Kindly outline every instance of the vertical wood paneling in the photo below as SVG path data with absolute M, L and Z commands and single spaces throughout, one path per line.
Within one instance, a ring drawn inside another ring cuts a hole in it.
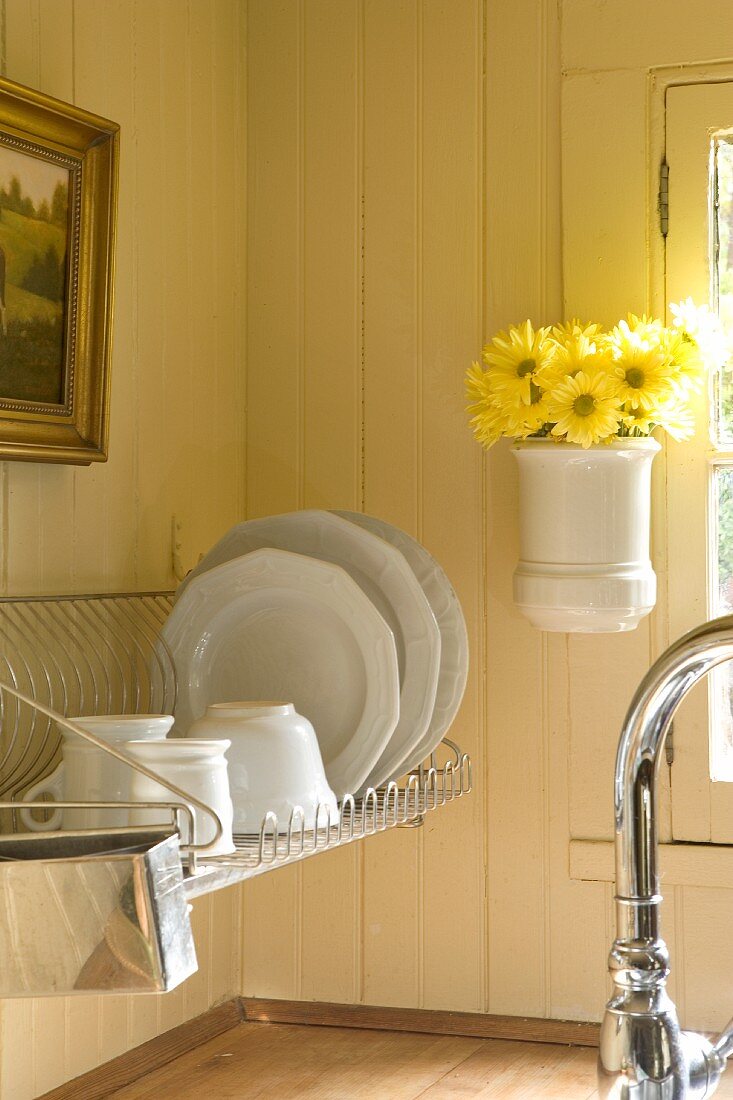
M 247 169 L 248 220 L 247 290 L 248 316 L 247 347 L 248 374 L 247 459 L 246 468 L 249 516 L 292 510 L 302 505 L 303 495 L 301 482 L 303 371 L 301 275 L 303 259 L 303 169 L 300 143 L 302 98 L 301 18 L 299 0 L 289 0 L 273 5 L 267 0 L 250 0 L 248 7 L 248 146 Z
M 419 4 L 414 0 L 366 0 L 363 6 L 364 188 L 363 200 L 364 310 L 364 511 L 379 515 L 418 536 L 420 465 L 418 396 L 422 366 L 419 357 L 420 338 L 419 283 L 422 168 L 422 41 Z M 393 1005 L 421 1004 L 422 987 L 421 961 L 423 946 L 420 914 L 422 871 L 422 839 L 418 831 L 404 830 L 397 835 L 378 838 L 364 846 L 363 931 L 363 1000 Z M 388 20 L 390 35 L 383 34 Z
M 352 1003 L 360 999 L 360 956 L 361 938 L 360 887 L 360 853 L 356 845 L 326 855 L 303 866 L 302 887 L 302 923 L 299 948 L 300 996 L 305 1000 L 326 999 L 336 1002 Z
M 247 379 L 246 490 L 248 516 L 290 511 L 303 505 L 301 473 L 302 441 L 303 368 L 301 287 L 303 170 L 300 143 L 302 100 L 301 15 L 298 0 L 272 5 L 266 0 L 250 0 L 247 11 L 247 184 L 248 206 L 246 248 L 247 354 Z M 293 867 L 247 884 L 243 890 L 243 929 L 242 990 L 250 994 L 264 993 L 272 986 L 280 997 L 299 997 L 300 891 L 302 867 Z
M 518 555 L 516 522 L 517 482 L 514 458 L 502 443 L 488 457 L 484 521 L 486 528 L 487 741 L 488 801 L 487 809 L 489 1008 L 491 1012 L 544 1014 L 546 1005 L 545 890 L 544 754 L 542 741 L 546 707 L 542 637 L 522 620 L 512 603 L 512 572 Z M 539 19 L 541 7 L 534 3 L 489 4 L 487 9 L 486 174 L 487 231 L 485 335 L 530 316 L 544 324 L 557 307 L 544 296 L 546 274 L 541 252 L 544 196 L 539 183 L 543 175 L 542 151 L 544 46 Z M 522 941 L 523 979 L 517 983 L 514 944 Z
M 216 406 L 208 428 L 216 441 L 216 484 L 203 486 L 201 492 L 212 495 L 212 504 L 206 527 L 201 536 L 205 546 L 244 515 L 245 485 L 245 333 L 243 261 L 245 252 L 246 204 L 243 174 L 246 153 L 245 74 L 240 63 L 245 51 L 244 24 L 246 5 L 237 0 L 221 0 L 212 9 L 211 70 L 203 75 L 211 84 L 211 117 L 203 122 L 212 130 L 212 163 L 211 200 L 213 208 L 211 247 L 203 242 L 203 251 L 211 251 L 214 259 L 213 279 L 208 298 L 212 347 L 202 349 L 201 363 L 209 356 L 219 366 L 212 380 L 210 372 L 198 369 L 199 385 L 213 385 Z M 224 72 L 233 77 L 223 82 L 217 77 Z M 207 202 L 205 193 L 200 201 Z
M 550 869 L 546 884 L 547 941 L 545 951 L 545 979 L 547 983 L 547 1015 L 563 1019 L 597 1019 L 607 996 L 607 955 L 613 935 L 610 890 L 605 884 L 569 881 L 567 873 L 567 848 L 570 831 L 570 772 L 573 766 L 568 752 L 571 702 L 568 637 L 551 633 L 547 636 L 546 671 L 548 686 L 548 722 L 546 756 L 549 861 Z M 605 797 L 610 798 L 612 771 L 605 775 L 607 788 Z M 568 937 L 572 933 L 572 964 L 568 965 Z
M 49 998 L 33 1002 L 33 1024 L 32 1029 L 33 1045 L 39 1052 L 27 1060 L 33 1071 L 33 1096 L 41 1095 L 66 1078 L 65 1067 L 65 1049 L 66 1007 L 64 998 Z M 7 1050 L 4 1035 L 0 1051 Z M 5 1005 L 0 1011 L 4 1014 Z M 17 1087 L 14 1079 L 13 1087 Z M 0 1095 L 4 1095 L 0 1088 Z
M 107 588 L 113 584 L 134 586 L 136 577 L 137 484 L 137 452 L 140 361 L 135 355 L 132 332 L 135 321 L 134 298 L 135 271 L 133 249 L 136 197 L 134 134 L 128 124 L 128 147 L 134 155 L 120 158 L 120 173 L 115 290 L 115 311 L 119 322 L 114 335 L 111 389 L 110 455 L 108 462 L 75 472 L 75 581 L 85 588 L 100 574 Z M 123 122 L 134 118 L 133 81 L 129 78 L 134 70 L 134 42 L 129 0 L 112 0 L 102 8 L 92 0 L 74 0 L 74 88 L 76 101 L 82 105 L 94 104 L 101 114 Z
M 66 997 L 66 1034 L 64 1074 L 66 1079 L 72 1078 L 91 1069 L 103 1060 L 101 1036 L 101 1026 L 102 1012 L 101 999 L 90 995 L 74 996 Z M 35 1034 L 36 1046 L 27 1051 L 25 1057 L 34 1060 L 43 1057 L 43 1035 Z
M 183 1019 L 192 1018 L 202 1013 L 210 1005 L 210 969 L 212 937 L 214 933 L 212 926 L 212 897 L 208 895 L 194 900 L 191 916 L 191 921 L 199 963 L 199 970 L 182 985 L 184 1013 Z
M 302 285 L 304 378 L 303 490 L 305 507 L 358 507 L 361 484 L 361 323 L 360 247 L 361 201 L 360 6 L 357 0 L 309 0 L 303 7 L 302 50 L 302 127 L 300 140 L 303 169 L 303 279 Z
M 136 160 L 138 169 L 137 187 L 143 202 L 143 227 L 149 219 L 157 224 L 150 237 L 139 236 L 143 257 L 150 248 L 151 264 L 140 263 L 137 300 L 139 339 L 151 339 L 151 350 L 160 365 L 150 391 L 150 401 L 144 402 L 139 449 L 141 468 L 160 469 L 171 505 L 165 520 L 170 525 L 172 513 L 185 525 L 189 520 L 187 485 L 195 459 L 181 443 L 181 431 L 190 432 L 189 388 L 190 368 L 187 352 L 188 315 L 181 312 L 181 301 L 189 301 L 187 246 L 188 214 L 187 187 L 189 176 L 186 150 L 189 78 L 185 70 L 189 57 L 187 8 L 167 0 L 158 0 L 144 11 L 138 9 L 140 46 L 136 55 L 139 86 L 137 102 L 142 115 L 148 102 L 157 105 L 149 121 L 140 121 L 139 139 L 144 143 Z M 162 998 L 159 1007 L 159 1027 L 165 1031 L 187 1018 L 185 986 Z M 200 966 L 205 965 L 207 946 L 199 937 L 195 943 Z M 147 508 L 143 508 L 143 535 L 152 536 Z
M 210 955 L 208 964 L 210 987 L 210 1004 L 239 995 L 241 988 L 242 923 L 241 888 L 237 886 L 217 893 L 211 896 L 211 930 Z
M 300 969 L 299 952 L 301 923 L 299 905 L 300 881 L 300 865 L 279 869 L 276 874 L 266 874 L 246 883 L 242 889 L 242 928 L 241 991 L 247 996 L 271 996 L 283 999 L 295 999 L 300 997 Z
M 38 1094 L 34 1090 L 34 1050 L 37 1033 L 34 1026 L 33 1002 L 25 999 L 0 1002 L 0 1096 L 28 1100 Z M 52 1035 L 57 1042 L 63 1037 L 58 1030 L 53 1030 Z M 90 1046 L 94 1047 L 95 1036 L 91 1036 Z M 58 1062 L 58 1051 L 54 1059 Z
M 40 559 L 40 574 L 33 584 L 33 589 L 48 592 L 68 591 L 73 587 L 74 569 L 73 555 L 58 553 L 59 543 L 66 545 L 73 543 L 75 526 L 74 485 L 77 472 L 73 467 L 46 467 L 39 475 L 39 519 L 38 528 Z M 39 0 L 38 21 L 40 84 L 43 90 L 63 100 L 72 101 L 74 97 L 74 88 L 72 0 Z
M 684 980 L 684 1006 L 679 1006 L 683 1026 L 717 1032 L 727 1023 L 731 1014 L 730 975 L 733 970 L 733 945 L 728 931 L 733 919 L 733 891 L 685 887 L 682 891 L 682 910 L 684 925 L 684 959 L 674 958 L 673 963 L 680 971 L 680 980 Z
M 243 7 L 237 0 L 208 0 L 188 6 L 177 0 L 3 0 L 8 76 L 117 120 L 121 125 L 120 189 L 109 463 L 85 469 L 3 462 L 0 472 L 4 589 L 13 594 L 171 585 L 171 515 L 180 515 L 186 554 L 194 558 L 240 515 L 243 492 L 243 341 L 237 326 L 243 317 L 239 246 L 244 222 L 245 187 L 238 136 L 244 90 Z M 164 997 L 78 997 L 0 1002 L 0 1097 L 27 1100 L 202 1010 L 239 989 L 240 904 L 237 890 L 198 903 L 195 918 L 200 973 L 191 983 Z
M 387 836 L 364 845 L 361 885 L 356 854 L 335 853 L 301 868 L 302 909 L 297 907 L 298 876 L 248 885 L 244 905 L 244 990 L 311 997 L 499 1011 L 542 1012 L 546 1002 L 546 915 L 541 904 L 548 871 L 546 778 L 548 721 L 541 639 L 521 623 L 511 606 L 515 478 L 509 454 L 501 453 L 489 472 L 490 523 L 484 524 L 482 460 L 466 429 L 462 388 L 465 365 L 476 353 L 487 326 L 557 307 L 557 210 L 551 223 L 546 193 L 531 191 L 532 206 L 518 210 L 516 179 L 535 179 L 557 133 L 537 115 L 546 71 L 545 31 L 534 4 L 523 5 L 518 14 L 489 4 L 488 57 L 484 57 L 484 3 L 466 0 L 447 9 L 421 0 L 308 3 L 249 6 L 248 485 L 250 516 L 311 503 L 331 507 L 350 497 L 420 537 L 446 567 L 467 609 L 473 664 L 470 687 L 455 733 L 476 760 L 476 795 L 427 821 L 424 831 Z M 363 257 L 362 343 L 364 436 L 362 501 L 355 477 L 361 404 L 353 333 L 361 321 L 354 288 Z M 492 172 L 484 189 L 483 123 L 487 103 L 489 164 L 503 163 L 520 121 L 530 129 L 512 150 L 512 171 Z M 489 614 L 489 739 L 484 748 L 483 653 L 485 603 Z M 487 797 L 490 877 L 487 896 L 483 775 L 486 750 L 491 784 Z M 512 957 L 519 927 L 527 972 L 518 984 Z M 523 42 L 522 67 L 533 76 L 515 88 L 516 42 Z M 492 986 L 487 990 L 487 910 L 489 906 Z M 485 208 L 488 212 L 487 275 L 483 270 Z M 556 173 L 544 188 L 557 195 Z M 518 699 L 516 668 L 524 673 Z M 484 62 L 490 85 L 484 99 Z
M 466 429 L 463 377 L 466 363 L 473 357 L 482 327 L 482 105 L 479 95 L 483 63 L 482 5 L 476 0 L 466 0 L 458 5 L 423 4 L 421 286 L 420 384 L 418 409 L 421 456 L 419 487 L 420 535 L 453 580 L 466 611 L 468 627 L 475 640 L 482 607 L 481 455 Z M 422 901 L 424 934 L 423 995 L 426 1008 L 482 1010 L 484 1002 L 485 978 L 482 785 L 483 746 L 480 731 L 481 644 L 474 644 L 472 678 L 454 731 L 456 737 L 475 758 L 477 779 L 475 796 L 452 807 L 443 817 L 427 817 L 424 829 Z M 467 950 L 456 953 L 444 950 L 452 942 L 463 942 Z
M 301 7 L 301 113 L 300 156 L 303 169 L 302 306 L 303 389 L 301 479 L 305 507 L 359 507 L 361 463 L 360 189 L 361 156 L 359 78 L 360 7 L 356 0 L 310 0 Z M 301 996 L 351 1002 L 360 998 L 361 901 L 361 853 L 356 845 L 302 866 Z
M 171 170 L 167 156 L 174 154 L 168 145 L 171 130 L 179 120 L 180 106 L 173 120 L 164 112 L 162 50 L 169 33 L 162 4 L 136 0 L 133 10 L 135 32 L 134 78 L 134 133 L 127 140 L 134 141 L 136 156 L 132 167 L 137 232 L 134 236 L 135 259 L 134 338 L 136 348 L 144 347 L 159 369 L 145 372 L 139 380 L 142 396 L 138 408 L 137 466 L 140 473 L 137 562 L 138 582 L 142 588 L 162 582 L 171 583 L 169 558 L 172 516 L 157 504 L 162 490 L 169 495 L 176 477 L 181 478 L 181 462 L 176 450 L 176 417 L 172 407 L 176 397 L 178 371 L 166 356 L 167 329 L 163 288 L 168 283 L 170 235 L 161 198 L 170 194 L 166 172 Z M 171 512 L 181 507 L 181 490 L 176 495 Z M 180 38 L 174 35 L 174 45 L 180 45 Z M 161 563 L 166 570 L 160 578 Z M 185 523 L 186 515 L 176 517 Z
M 364 508 L 417 535 L 418 517 L 419 415 L 417 403 L 421 363 L 418 357 L 421 337 L 419 308 L 420 284 L 422 157 L 422 92 L 423 72 L 420 3 L 416 0 L 365 0 L 363 33 L 364 73 L 364 285 L 365 439 Z
M 164 384 L 164 404 L 160 410 L 153 403 L 147 405 L 149 418 L 145 458 L 155 468 L 157 447 L 168 449 L 165 468 L 172 504 L 170 511 L 182 525 L 183 543 L 195 547 L 190 537 L 197 509 L 192 492 L 198 448 L 185 445 L 192 432 L 191 375 L 196 366 L 190 356 L 190 315 L 198 312 L 200 298 L 191 299 L 189 244 L 191 210 L 189 197 L 192 169 L 189 147 L 191 103 L 195 83 L 190 68 L 192 50 L 188 3 L 183 5 L 175 0 L 157 0 L 156 6 L 160 23 L 160 48 L 157 68 L 159 113 L 162 125 L 157 161 L 147 166 L 152 182 L 156 171 L 162 191 L 161 201 L 155 203 L 155 214 L 162 226 L 161 281 L 152 293 L 152 306 L 158 306 L 162 345 L 159 350 Z M 156 411 L 162 423 L 162 436 L 156 434 Z M 184 558 L 185 567 L 190 568 L 192 562 L 190 554 Z M 181 302 L 188 302 L 188 310 L 182 313 Z

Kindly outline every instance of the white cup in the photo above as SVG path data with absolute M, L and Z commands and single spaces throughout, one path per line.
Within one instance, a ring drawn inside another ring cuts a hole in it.
M 132 768 L 68 730 L 61 728 L 63 736 L 62 761 L 51 775 L 35 784 L 23 796 L 25 801 L 40 800 L 45 793 L 61 801 L 130 801 Z M 133 739 L 149 741 L 164 739 L 173 724 L 173 717 L 168 715 L 103 715 L 95 716 L 73 717 L 69 720 L 106 742 L 125 751 L 125 742 Z M 55 809 L 47 821 L 40 821 L 33 817 L 31 810 L 20 810 L 21 819 L 29 830 L 37 832 L 59 829 L 96 828 L 126 826 L 129 822 L 129 810 L 73 809 Z
M 222 823 L 222 834 L 218 841 L 213 842 L 215 827 L 213 819 L 202 811 L 195 807 L 196 843 L 205 845 L 210 842 L 205 852 L 210 855 L 230 854 L 235 851 L 232 836 L 232 809 L 225 753 L 231 743 L 227 740 L 207 740 L 170 739 L 161 741 L 147 741 L 129 742 L 125 747 L 127 752 L 139 762 L 213 809 Z M 180 800 L 164 786 L 137 772 L 132 772 L 131 795 L 133 801 L 175 802 Z M 148 824 L 161 822 L 161 810 L 140 809 L 131 810 L 130 824 Z M 186 844 L 191 842 L 187 818 L 181 814 L 181 843 Z
M 278 820 L 278 831 L 286 831 L 292 815 L 294 827 L 315 828 L 317 815 L 319 827 L 338 824 L 339 814 L 337 799 L 326 778 L 318 742 L 311 722 L 296 712 L 292 703 L 259 701 L 219 703 L 208 706 L 205 715 L 192 724 L 189 730 L 191 736 L 200 739 L 226 737 L 232 742 L 227 754 L 231 795 L 234 806 L 234 833 L 260 833 L 267 812 L 274 813 Z

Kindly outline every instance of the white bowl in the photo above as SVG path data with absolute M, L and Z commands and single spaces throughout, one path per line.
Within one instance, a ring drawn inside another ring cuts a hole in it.
M 240 702 L 209 704 L 204 716 L 190 725 L 189 736 L 200 739 L 229 739 L 232 745 L 227 751 L 230 787 L 234 810 L 234 833 L 259 833 L 268 812 L 276 814 L 279 832 L 286 831 L 292 816 L 295 827 L 300 827 L 301 814 L 305 829 L 313 829 L 316 823 L 322 827 L 339 823 L 338 802 L 327 781 L 315 732 L 310 722 L 295 711 L 294 704 L 274 701 Z

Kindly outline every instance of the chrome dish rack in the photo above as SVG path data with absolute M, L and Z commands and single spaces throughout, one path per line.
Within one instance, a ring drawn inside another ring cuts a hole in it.
M 170 591 L 0 599 L 0 836 L 19 833 L 18 808 L 44 805 L 23 801 L 23 794 L 52 770 L 58 760 L 61 740 L 54 715 L 174 713 L 177 695 L 175 666 L 160 632 L 174 601 Z M 318 828 L 305 830 L 302 815 L 296 809 L 288 822 L 279 822 L 273 813 L 267 814 L 257 835 L 235 835 L 235 854 L 209 857 L 194 844 L 183 847 L 186 894 L 194 897 L 394 827 L 421 826 L 424 815 L 471 791 L 471 759 L 453 742 L 445 738 L 441 750 L 399 784 L 394 782 L 356 798 L 348 794 L 340 803 L 339 823 L 331 823 L 326 806 L 317 813 Z M 156 804 L 169 813 L 173 824 L 182 812 L 192 818 L 191 802 L 217 819 L 213 812 L 153 773 L 149 773 L 174 796 L 170 802 Z M 72 804 L 117 809 L 119 803 Z M 103 750 L 121 755 L 101 742 L 96 742 Z M 123 755 L 122 759 L 142 771 L 147 771 Z M 94 738 L 77 729 L 77 733 L 94 742 Z

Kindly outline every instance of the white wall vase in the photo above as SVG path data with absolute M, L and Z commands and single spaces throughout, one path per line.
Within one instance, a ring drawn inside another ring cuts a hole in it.
M 517 441 L 512 448 L 519 464 L 520 518 L 520 559 L 514 574 L 514 601 L 533 625 L 545 631 L 576 632 L 630 632 L 652 610 L 656 599 L 656 576 L 651 565 L 649 548 L 650 534 L 651 465 L 661 445 L 651 438 L 622 438 L 586 449 L 574 444 L 543 439 Z

